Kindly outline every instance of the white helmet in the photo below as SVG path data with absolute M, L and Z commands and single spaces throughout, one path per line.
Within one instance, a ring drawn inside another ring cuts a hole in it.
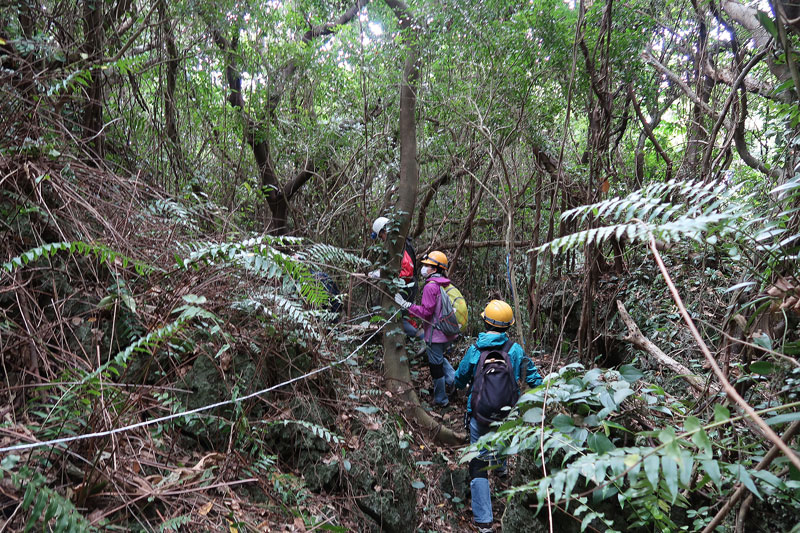
M 372 225 L 372 231 L 371 238 L 375 239 L 384 228 L 389 221 L 389 219 L 383 216 L 376 218 Z

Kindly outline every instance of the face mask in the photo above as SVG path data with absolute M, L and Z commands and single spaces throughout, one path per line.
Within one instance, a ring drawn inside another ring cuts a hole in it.
M 426 265 L 422 267 L 420 272 L 423 277 L 427 277 L 433 273 L 434 269 L 433 268 Z

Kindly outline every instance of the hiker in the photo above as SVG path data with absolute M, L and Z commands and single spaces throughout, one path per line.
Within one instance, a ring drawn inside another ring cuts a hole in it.
M 312 262 L 303 254 L 296 252 L 290 256 L 293 261 L 305 265 L 308 269 L 309 274 L 320 284 L 327 294 L 328 298 L 328 303 L 325 309 L 335 315 L 332 317 L 333 323 L 339 320 L 342 308 L 342 299 L 339 287 L 329 274 L 319 270 L 314 267 Z
M 491 423 L 501 421 L 507 412 L 501 407 L 511 407 L 516 403 L 520 392 L 518 382 L 522 376 L 530 387 L 542 384 L 542 378 L 534 363 L 525 355 L 522 347 L 509 339 L 507 331 L 514 323 L 513 310 L 507 303 L 500 300 L 492 300 L 486 306 L 481 316 L 485 323 L 486 331 L 480 333 L 476 343 L 469 347 L 455 374 L 455 388 L 460 389 L 473 384 L 467 401 L 466 424 L 469 430 L 470 444 L 475 443 L 484 435 L 492 431 Z M 474 522 L 480 533 L 491 533 L 493 518 L 488 472 L 489 467 L 498 464 L 490 450 L 484 450 L 478 457 L 471 460 L 469 466 L 472 510 Z M 494 471 L 501 480 L 507 479 L 506 465 L 504 460 Z M 527 362 L 525 375 L 520 375 L 526 358 Z
M 401 262 L 400 279 L 405 282 L 405 287 L 401 289 L 401 293 L 406 300 L 413 302 L 417 293 L 417 261 L 415 252 L 410 238 L 406 238 L 404 246 L 403 257 Z M 380 239 L 385 242 L 387 238 L 387 234 L 386 227 L 390 220 L 385 217 L 379 217 L 373 221 L 371 239 Z M 403 311 L 402 327 L 407 336 L 412 338 L 422 338 L 424 332 L 417 327 L 416 323 L 409 319 L 407 311 Z M 369 277 L 377 279 L 381 277 L 381 271 L 378 269 L 368 273 Z
M 440 288 L 447 289 L 451 283 L 449 279 L 445 277 L 448 261 L 445 254 L 440 251 L 433 251 L 422 260 L 420 273 L 427 282 L 423 287 L 420 305 L 413 305 L 400 294 L 395 295 L 395 301 L 402 308 L 408 310 L 411 315 L 418 317 L 423 320 L 424 338 L 430 371 L 434 387 L 434 404 L 441 407 L 449 406 L 448 389 L 453 386 L 455 372 L 445 355 L 453 341 L 457 338 L 458 333 L 446 333 L 437 328 L 437 322 L 442 306 L 441 298 L 445 296 Z
M 309 267 L 309 271 L 312 277 L 321 284 L 327 293 L 329 300 L 327 310 L 336 315 L 336 320 L 338 320 L 341 312 L 342 306 L 339 287 L 331 277 L 326 273 Z

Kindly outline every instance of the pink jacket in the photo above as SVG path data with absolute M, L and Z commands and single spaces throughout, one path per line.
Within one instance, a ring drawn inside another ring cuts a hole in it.
M 446 287 L 450 285 L 450 280 L 442 276 L 435 275 L 429 278 L 423 289 L 421 301 L 420 305 L 412 305 L 409 309 L 410 314 L 422 319 L 425 333 L 424 338 L 427 343 L 438 343 L 451 342 L 456 339 L 457 335 L 447 336 L 437 329 L 433 328 L 432 321 L 437 316 L 439 309 L 440 287 Z

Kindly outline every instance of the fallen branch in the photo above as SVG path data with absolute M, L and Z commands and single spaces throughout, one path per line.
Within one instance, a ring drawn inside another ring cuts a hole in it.
M 629 342 L 638 348 L 646 352 L 656 359 L 659 363 L 668 368 L 681 377 L 685 379 L 692 388 L 704 395 L 710 390 L 716 395 L 719 389 L 712 387 L 707 387 L 702 380 L 693 375 L 691 371 L 685 366 L 667 355 L 643 334 L 628 313 L 621 301 L 617 300 L 617 307 L 620 315 L 628 330 L 628 334 L 623 340 Z

